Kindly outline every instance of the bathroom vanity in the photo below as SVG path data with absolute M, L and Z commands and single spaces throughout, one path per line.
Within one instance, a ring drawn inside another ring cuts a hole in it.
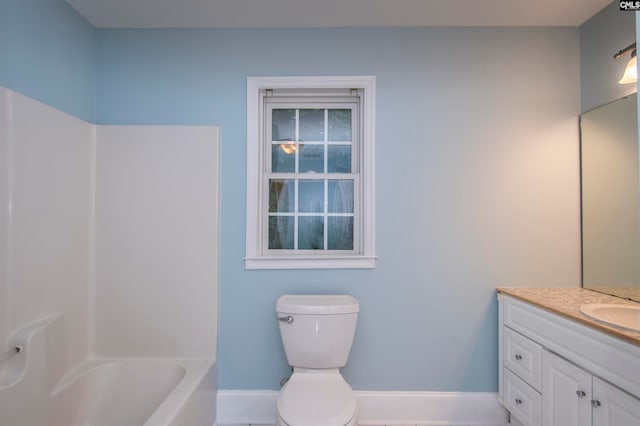
M 583 314 L 579 307 L 589 304 L 620 304 L 638 306 L 638 302 L 633 302 L 581 288 L 499 288 L 499 400 L 511 414 L 512 424 L 530 426 L 640 426 L 640 332 L 604 324 Z

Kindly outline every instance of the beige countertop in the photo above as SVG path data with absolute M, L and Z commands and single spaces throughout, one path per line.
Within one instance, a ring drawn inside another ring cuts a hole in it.
M 593 328 L 636 345 L 640 346 L 640 333 L 601 323 L 593 320 L 580 312 L 580 305 L 595 303 L 636 305 L 640 303 L 581 288 L 515 288 L 503 287 L 496 290 L 500 293 L 527 302 L 531 304 Z

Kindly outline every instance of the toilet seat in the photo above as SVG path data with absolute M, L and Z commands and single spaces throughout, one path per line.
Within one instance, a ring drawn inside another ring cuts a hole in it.
M 338 372 L 329 373 L 316 372 L 312 373 L 294 373 L 278 395 L 277 405 L 278 417 L 288 426 L 342 426 L 355 424 L 354 419 L 357 413 L 357 406 L 355 396 L 351 388 Z

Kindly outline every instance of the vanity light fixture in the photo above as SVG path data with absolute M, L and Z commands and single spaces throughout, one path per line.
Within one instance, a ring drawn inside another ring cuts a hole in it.
M 294 153 L 297 149 L 297 145 L 293 142 L 289 142 L 291 143 L 284 143 L 280 144 L 280 149 L 281 147 L 282 151 L 289 155 Z
M 619 81 L 619 84 L 628 84 L 637 82 L 637 69 L 636 44 L 635 42 L 621 50 L 614 55 L 614 59 L 618 59 L 620 58 L 630 51 L 631 51 L 631 58 L 628 62 L 625 69 L 624 73 L 622 77 Z

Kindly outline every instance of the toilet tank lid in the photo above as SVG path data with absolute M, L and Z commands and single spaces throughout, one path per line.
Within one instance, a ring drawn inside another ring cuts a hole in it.
M 359 305 L 357 300 L 353 297 L 349 295 L 284 295 L 277 299 L 276 307 L 276 311 L 280 313 L 313 314 L 334 314 L 355 313 L 359 312 Z

